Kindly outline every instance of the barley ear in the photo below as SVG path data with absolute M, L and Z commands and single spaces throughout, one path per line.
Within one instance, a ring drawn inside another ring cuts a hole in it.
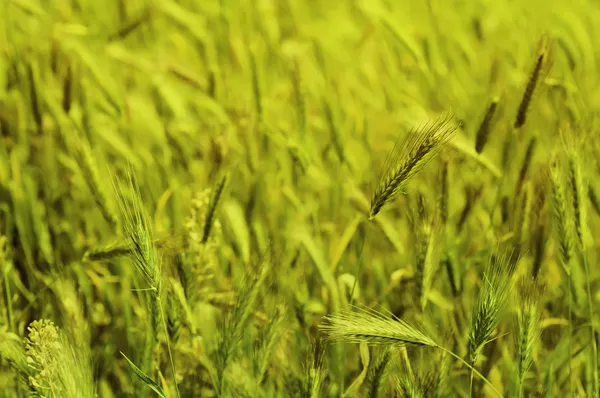
M 124 232 L 133 247 L 133 256 L 135 267 L 143 278 L 147 286 L 146 287 L 151 290 L 158 296 L 161 288 L 161 273 L 158 254 L 154 242 L 153 234 L 148 217 L 143 204 L 139 188 L 131 170 L 129 170 L 127 176 L 127 185 L 130 192 L 130 198 L 128 198 L 122 186 L 115 181 L 114 186 L 117 196 Z
M 534 351 L 540 338 L 541 328 L 540 322 L 542 313 L 541 302 L 544 286 L 540 284 L 534 279 L 524 278 L 519 281 L 517 288 L 518 298 L 518 304 L 516 318 L 517 330 L 515 336 L 516 359 L 518 374 L 519 396 L 523 396 L 524 382 L 528 371 L 533 363 Z
M 224 323 L 222 332 L 217 343 L 217 347 L 215 365 L 216 374 L 213 375 L 215 386 L 220 393 L 226 392 L 228 387 L 226 377 L 226 371 L 238 349 L 247 329 L 250 324 L 252 314 L 258 304 L 262 289 L 270 268 L 270 260 L 265 253 L 258 264 L 247 271 L 241 286 L 239 289 L 237 300 L 232 311 L 227 317 Z
M 320 326 L 330 340 L 355 343 L 366 343 L 370 345 L 400 346 L 411 345 L 409 346 L 438 347 L 437 343 L 420 328 L 410 323 L 400 319 L 391 319 L 383 315 L 372 310 L 357 309 L 353 312 L 347 311 L 327 316 L 324 318 L 326 322 Z
M 570 278 L 571 268 L 571 261 L 574 255 L 573 250 L 574 243 L 572 238 L 573 234 L 572 219 L 569 215 L 567 199 L 565 188 L 564 176 L 558 163 L 555 161 L 550 168 L 550 175 L 552 195 L 552 218 L 559 247 L 559 256 L 562 267 Z
M 104 217 L 111 225 L 116 226 L 118 223 L 118 217 L 115 212 L 106 192 L 105 188 L 99 173 L 96 160 L 92 152 L 90 145 L 86 142 L 82 142 L 79 146 L 79 156 L 81 160 L 81 169 L 86 182 L 99 209 Z
M 527 118 L 527 113 L 536 90 L 540 83 L 548 72 L 552 63 L 552 42 L 548 36 L 544 35 L 538 42 L 538 48 L 536 56 L 536 61 L 534 65 L 525 89 L 517 111 L 517 115 L 514 124 L 514 128 L 518 129 L 525 125 Z
M 433 396 L 430 395 L 433 391 L 434 384 L 429 374 L 423 376 L 419 374 L 412 375 L 404 371 L 402 374 L 394 377 L 397 391 L 401 398 L 425 398 Z
M 173 382 L 177 397 L 179 395 L 176 371 L 171 350 L 167 322 L 161 299 L 163 283 L 163 277 L 158 253 L 155 243 L 149 217 L 145 211 L 139 187 L 130 168 L 127 173 L 127 181 L 130 197 L 126 196 L 122 185 L 113 180 L 114 186 L 117 196 L 124 232 L 132 247 L 132 254 L 135 267 L 142 277 L 146 285 L 149 295 L 147 304 L 152 328 L 147 334 L 148 344 L 146 348 L 146 361 L 150 363 L 151 351 L 157 347 L 160 323 L 162 322 L 172 372 Z
M 489 136 L 492 128 L 492 122 L 496 113 L 497 108 L 500 100 L 499 97 L 494 97 L 490 103 L 487 110 L 483 120 L 482 121 L 477 132 L 476 137 L 475 149 L 478 154 L 482 152 L 484 148 L 488 141 Z
M 389 349 L 385 349 L 385 351 L 378 357 L 376 361 L 372 362 L 367 376 L 368 386 L 368 391 L 367 396 L 370 398 L 376 398 L 380 397 L 382 393 L 385 393 L 385 383 L 388 371 L 388 365 L 392 357 L 392 351 Z
M 452 137 L 458 128 L 458 124 L 454 123 L 451 114 L 447 114 L 428 122 L 410 131 L 409 135 L 403 141 L 398 141 L 388 156 L 383 168 L 382 174 L 371 200 L 369 219 L 371 220 L 380 212 L 384 205 L 392 201 L 411 179 L 416 174 L 432 159 L 437 155 Z
M 588 198 L 586 194 L 588 188 L 584 179 L 579 154 L 573 150 L 568 155 L 568 170 L 573 212 L 573 217 L 578 246 L 584 251 L 589 245 L 589 240 L 587 226 L 587 212 Z
M 227 184 L 229 178 L 229 174 L 225 174 L 219 181 L 217 185 L 214 190 L 209 202 L 208 208 L 206 212 L 205 221 L 203 229 L 203 234 L 202 243 L 204 244 L 208 241 L 213 225 L 215 221 L 217 211 Z
M 493 255 L 483 276 L 482 286 L 472 314 L 472 321 L 468 340 L 468 344 L 470 360 L 473 366 L 482 347 L 489 342 L 490 338 L 500 322 L 502 312 L 506 306 L 508 301 L 511 284 L 516 262 L 514 261 L 512 252 L 507 251 L 499 257 Z

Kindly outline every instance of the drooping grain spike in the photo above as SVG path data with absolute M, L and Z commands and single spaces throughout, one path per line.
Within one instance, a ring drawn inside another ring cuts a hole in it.
M 380 345 L 401 347 L 406 345 L 417 346 L 439 347 L 420 327 L 400 319 L 390 319 L 381 314 L 377 313 L 372 310 L 356 310 L 352 312 L 343 312 L 325 317 L 327 322 L 319 327 L 327 334 L 328 338 L 334 341 L 341 341 L 359 343 L 366 343 L 370 345 Z
M 392 201 L 395 197 L 406 185 L 410 179 L 422 169 L 432 158 L 436 156 L 456 132 L 458 125 L 452 121 L 452 115 L 448 114 L 431 121 L 411 131 L 404 141 L 398 141 L 388 156 L 383 169 L 383 173 L 372 197 L 369 216 L 370 221 L 380 212 L 384 205 Z

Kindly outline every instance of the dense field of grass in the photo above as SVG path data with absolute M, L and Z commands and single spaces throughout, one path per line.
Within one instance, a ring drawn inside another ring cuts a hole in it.
M 498 397 L 599 397 L 600 223 L 600 4 L 589 0 L 554 1 L 224 0 L 1 0 L 0 11 L 0 397 Z

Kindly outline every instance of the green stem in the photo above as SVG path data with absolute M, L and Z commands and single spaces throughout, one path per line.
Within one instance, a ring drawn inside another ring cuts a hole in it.
M 350 309 L 352 312 L 354 300 L 354 295 L 360 273 L 362 266 L 365 243 L 367 239 L 368 231 L 368 223 L 367 225 L 367 231 L 366 231 L 360 247 L 358 263 L 357 268 L 352 287 L 350 295 L 350 299 L 349 303 Z M 340 395 L 344 393 L 344 387 L 345 382 L 343 372 L 342 370 L 340 378 Z M 340 360 L 343 361 L 345 357 L 345 348 L 340 349 Z
M 587 283 L 586 284 L 587 293 L 588 307 L 591 329 L 591 335 L 593 355 L 592 354 L 593 386 L 593 397 L 598 397 L 598 388 L 599 384 L 598 375 L 598 353 L 596 340 L 595 335 L 594 316 L 594 312 L 591 289 L 591 283 L 587 258 L 583 252 L 582 254 Z
M 478 376 L 484 383 L 486 383 L 497 396 L 502 398 L 503 396 L 485 376 L 484 376 L 471 365 L 462 358 L 450 350 L 442 346 L 437 345 L 437 349 L 438 348 L 449 354 L 469 368 L 471 371 L 471 382 L 473 373 Z
M 367 225 L 367 230 L 362 241 L 361 247 L 359 252 L 359 256 L 357 268 L 351 291 L 350 298 L 350 307 L 352 310 L 352 306 L 354 302 L 354 294 L 355 290 L 362 266 L 364 249 L 366 240 L 367 240 L 368 230 L 370 223 L 368 224 Z
M 473 394 L 473 390 L 474 374 L 474 363 L 472 363 L 471 366 L 470 375 L 469 394 L 469 398 L 472 398 Z
M 518 398 L 524 398 L 524 376 L 520 376 L 519 378 L 518 393 Z
M 568 326 L 568 344 L 569 366 L 569 383 L 570 391 L 573 392 L 572 377 L 572 337 L 573 333 L 572 324 L 572 282 L 570 272 L 567 274 L 568 284 L 568 321 L 569 319 Z
M 11 292 L 9 278 L 9 264 L 7 260 L 3 265 L 3 269 L 4 289 L 7 311 L 7 319 L 9 328 L 12 332 L 17 333 L 16 327 L 15 326 Z M 21 385 L 19 382 L 17 377 L 16 389 L 17 395 L 19 398 L 22 396 Z
M 168 333 L 167 324 L 162 305 L 162 302 L 158 296 L 157 299 L 159 306 L 161 316 L 163 321 L 163 325 L 168 351 L 171 368 L 176 395 L 179 398 L 180 396 L 177 383 L 176 372 L 174 362 L 170 345 L 170 339 Z

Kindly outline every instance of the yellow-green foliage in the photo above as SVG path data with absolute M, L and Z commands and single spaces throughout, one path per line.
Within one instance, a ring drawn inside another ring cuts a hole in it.
M 598 350 L 600 183 L 600 51 L 600 5 L 590 0 L 466 1 L 304 0 L 5 0 L 0 2 L 0 398 L 30 396 L 166 397 L 541 396 L 599 396 Z

